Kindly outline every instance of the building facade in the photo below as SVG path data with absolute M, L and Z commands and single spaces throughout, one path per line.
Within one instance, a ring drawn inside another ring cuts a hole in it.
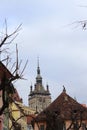
M 25 130 L 29 129 L 26 127 L 28 127 L 27 122 L 27 116 L 31 116 L 30 115 L 35 113 L 35 111 L 33 111 L 33 110 L 28 107 L 30 106 L 25 106 L 23 105 L 22 98 L 21 99 L 17 90 L 13 85 L 12 83 L 10 87 L 9 84 L 6 86 L 7 88 L 5 92 L 9 91 L 7 90 L 12 90 L 11 93 L 10 91 L 8 96 L 7 93 L 5 93 L 6 101 L 8 101 L 8 103 L 9 103 L 7 107 L 6 106 L 2 113 L 1 113 L 0 114 L 0 130 L 15 130 L 13 129 L 20 130 Z M 7 68 L 1 61 L 0 63 L 0 112 L 1 112 L 1 111 L 3 107 L 3 92 L 2 83 L 4 78 L 5 78 L 5 82 L 6 81 L 12 77 L 13 76 L 9 70 Z M 9 99 L 9 100 L 6 99 L 10 98 Z
M 67 94 L 65 88 L 64 88 L 62 93 L 49 105 L 51 106 L 49 106 L 36 117 L 36 120 L 34 120 L 34 130 L 87 130 L 87 108 L 82 105 L 79 103 L 74 99 Z
M 12 77 L 12 76 L 11 72 L 7 69 L 5 65 L 0 61 L 0 113 L 1 111 L 0 115 L 0 130 L 7 130 L 8 120 L 6 120 L 4 119 L 5 115 L 6 114 L 3 114 L 4 109 L 3 110 L 1 113 L 2 108 L 4 108 L 3 98 L 2 99 L 3 95 L 3 91 L 2 91 L 3 89 L 2 85 L 3 87 L 2 82 L 5 80 L 3 79 L 8 79 Z M 8 90 L 9 90 L 9 86 L 7 85 Z M 8 115 L 7 113 L 6 116 Z
M 49 91 L 49 87 L 47 84 L 46 89 L 44 87 L 42 82 L 42 78 L 40 72 L 39 62 L 38 61 L 37 71 L 36 82 L 34 86 L 34 90 L 32 84 L 30 87 L 30 92 L 28 101 L 29 103 L 29 107 L 35 110 L 39 113 L 47 107 L 51 102 L 51 96 Z

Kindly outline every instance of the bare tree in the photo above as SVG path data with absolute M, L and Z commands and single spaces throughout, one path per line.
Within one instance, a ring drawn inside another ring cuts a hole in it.
M 19 73 L 20 66 L 21 62 L 19 65 L 18 53 L 18 49 L 16 44 L 16 60 L 14 64 L 13 63 L 12 67 L 15 66 L 15 68 L 13 72 L 10 74 L 12 74 L 10 78 L 7 77 L 5 71 L 3 74 L 2 79 L 0 79 L 1 80 L 0 85 L 0 91 L 2 91 L 2 100 L 3 104 L 1 108 L 0 109 L 0 115 L 2 114 L 6 107 L 7 108 L 9 105 L 9 101 L 11 101 L 11 94 L 15 93 L 14 92 L 14 90 L 13 81 L 14 81 L 18 79 L 23 79 L 23 73 L 25 69 L 28 62 L 27 60 L 26 62 L 23 69 L 22 70 L 20 74 Z M 3 50 L 2 47 L 6 45 L 8 46 L 8 44 L 12 44 L 14 39 L 15 39 L 18 34 L 18 32 L 19 32 L 21 28 L 21 24 L 14 30 L 16 31 L 14 31 L 10 34 L 8 34 L 7 23 L 6 19 L 5 22 L 5 31 L 4 36 L 1 37 L 0 48 L 0 56 L 3 52 L 4 50 L 5 52 L 7 48 L 6 48 Z M 9 58 L 8 55 L 5 59 L 1 59 L 0 62 L 2 63 L 3 61 L 7 61 L 7 65 L 8 63 Z
M 70 113 L 70 117 L 68 118 L 70 118 L 70 122 L 71 122 L 68 127 L 67 129 L 66 127 L 66 123 L 65 125 L 66 120 L 64 116 L 63 119 L 60 111 L 60 110 L 51 111 L 47 110 L 49 111 L 44 111 L 44 113 L 46 117 L 46 130 L 56 130 L 54 129 L 59 130 L 64 130 L 62 129 L 66 130 L 64 129 L 68 130 L 72 130 L 71 129 L 75 130 L 79 130 L 83 127 L 84 128 L 86 128 L 86 124 L 85 121 L 83 125 L 83 117 L 84 113 L 86 110 L 84 107 L 83 108 L 71 109 Z

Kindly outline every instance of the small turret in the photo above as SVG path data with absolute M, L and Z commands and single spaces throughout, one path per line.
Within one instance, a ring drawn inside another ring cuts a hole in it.
M 49 88 L 48 84 L 46 85 L 47 91 L 48 92 L 49 92 Z

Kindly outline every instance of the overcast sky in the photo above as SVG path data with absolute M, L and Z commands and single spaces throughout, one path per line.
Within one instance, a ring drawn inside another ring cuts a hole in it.
M 41 71 L 41 75 L 43 78 L 43 82 L 44 88 L 48 82 L 51 94 L 53 100 L 61 93 L 63 88 L 62 86 L 64 85 L 68 94 L 74 98 L 74 97 L 81 103 L 86 103 L 87 105 L 87 30 L 83 30 L 82 27 L 81 23 L 77 22 L 80 21 L 87 20 L 87 0 L 81 1 L 83 0 L 1 0 L 0 3 L 0 25 L 1 31 L 4 26 L 4 20 L 7 19 L 8 29 L 9 31 L 14 30 L 21 22 L 22 24 L 22 29 L 19 33 L 19 36 L 13 42 L 18 44 L 19 52 L 19 59 L 23 59 L 23 64 L 25 63 L 28 58 L 28 62 L 29 61 L 26 69 L 24 73 L 24 77 L 28 79 L 26 80 L 18 81 L 15 86 L 17 89 L 21 97 L 23 98 L 24 104 L 27 104 L 28 96 L 30 88 L 31 82 L 33 86 L 34 85 L 37 72 L 36 73 L 37 67 L 37 57 L 39 56 L 40 67 Z M 13 45 L 10 46 L 13 48 Z

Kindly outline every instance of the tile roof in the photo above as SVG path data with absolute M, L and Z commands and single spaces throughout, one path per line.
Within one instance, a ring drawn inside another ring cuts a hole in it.
M 14 76 L 11 74 L 11 73 L 4 64 L 0 61 L 0 83 L 1 81 L 2 80 L 4 75 L 6 75 L 7 80 L 8 79 Z M 16 101 L 22 102 L 22 100 L 19 95 L 17 91 L 18 90 L 14 88 L 13 92 L 14 91 L 15 91 L 12 96 L 12 99 Z
M 37 120 L 42 121 L 40 120 L 45 120 L 47 115 L 45 114 L 49 112 L 52 113 L 50 114 L 54 113 L 61 117 L 63 120 L 70 120 L 72 117 L 72 115 L 77 114 L 77 117 L 78 119 L 81 118 L 82 115 L 82 119 L 87 119 L 87 108 L 83 106 L 71 97 L 65 92 L 63 91 L 49 106 L 35 118 L 37 118 Z
M 0 61 L 0 79 L 1 79 L 5 72 L 7 78 L 13 77 L 13 75 L 11 73 L 4 64 Z

